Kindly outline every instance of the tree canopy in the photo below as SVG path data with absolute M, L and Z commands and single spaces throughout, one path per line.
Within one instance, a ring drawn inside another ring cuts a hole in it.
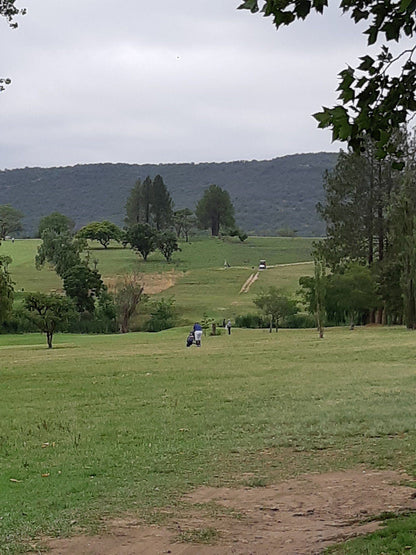
M 98 241 L 106 250 L 111 240 L 118 242 L 120 242 L 123 234 L 121 229 L 114 223 L 107 221 L 103 221 L 99 222 L 92 222 L 80 229 L 77 233 L 77 237 L 87 239 Z
M 57 233 L 60 233 L 68 231 L 71 233 L 75 226 L 75 222 L 67 216 L 58 212 L 54 212 L 40 219 L 38 227 L 38 236 L 41 237 L 43 232 L 47 229 L 49 229 Z
M 23 216 L 22 212 L 13 208 L 9 203 L 5 205 L 0 205 L 0 239 L 5 239 L 6 235 L 14 232 L 18 232 L 22 230 L 21 220 Z
M 339 73 L 339 103 L 332 107 L 323 107 L 322 111 L 313 115 L 321 128 L 331 128 L 334 140 L 346 141 L 355 151 L 359 150 L 365 137 L 369 136 L 377 142 L 378 154 L 380 158 L 389 153 L 402 154 L 390 140 L 391 132 L 406 123 L 408 117 L 416 112 L 416 64 L 413 60 L 416 46 L 404 46 L 397 56 L 386 43 L 399 42 L 414 37 L 416 29 L 416 1 L 410 0 L 340 0 L 339 7 L 344 13 L 348 14 L 355 23 L 366 22 L 363 32 L 367 37 L 368 46 L 374 45 L 379 41 L 380 47 L 376 57 L 364 53 L 357 68 L 348 67 Z M 328 6 L 328 0 L 246 0 L 238 7 L 255 13 L 261 11 L 265 17 L 271 17 L 276 28 L 290 24 L 299 19 L 305 19 L 313 11 L 322 14 Z M 402 166 L 403 162 L 395 162 L 396 167 Z

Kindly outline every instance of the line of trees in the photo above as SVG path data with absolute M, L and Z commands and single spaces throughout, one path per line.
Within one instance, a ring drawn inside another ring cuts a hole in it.
M 324 179 L 325 201 L 318 205 L 318 210 L 326 223 L 327 229 L 327 239 L 315 244 L 315 264 L 323 264 L 330 272 L 320 280 L 324 290 L 322 296 L 327 320 L 334 324 L 349 320 L 352 329 L 357 322 L 394 323 L 405 323 L 408 328 L 416 329 L 416 194 L 414 185 L 416 181 L 416 144 L 414 138 L 403 132 L 395 135 L 396 147 L 402 151 L 405 164 L 402 169 L 393 168 L 391 157 L 380 159 L 374 141 L 367 139 L 362 153 L 341 152 L 334 170 L 326 174 Z M 299 281 L 311 312 L 316 312 L 316 295 L 317 279 L 305 277 Z

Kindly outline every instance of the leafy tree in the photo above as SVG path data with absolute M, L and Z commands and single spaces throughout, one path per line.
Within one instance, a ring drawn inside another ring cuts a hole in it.
M 120 332 L 124 333 L 128 332 L 131 319 L 137 311 L 140 302 L 147 300 L 147 296 L 144 293 L 144 288 L 136 274 L 124 275 L 122 282 L 121 280 L 116 284 L 114 302 L 115 302 L 117 321 L 119 325 Z
M 21 220 L 23 217 L 23 213 L 18 210 L 14 209 L 11 205 L 7 204 L 5 205 L 0 205 L 0 239 L 5 239 L 6 235 L 8 235 L 14 232 L 18 232 L 22 230 Z
M 14 295 L 14 284 L 12 280 L 9 272 L 8 267 L 12 260 L 9 256 L 0 256 L 0 323 L 4 322 L 11 310 L 13 305 Z
M 92 313 L 95 308 L 95 301 L 105 289 L 101 276 L 97 270 L 91 270 L 85 263 L 80 263 L 67 269 L 63 276 L 63 286 L 66 293 L 74 302 L 78 312 L 82 312 L 86 311 Z
M 125 241 L 130 244 L 132 249 L 140 253 L 145 261 L 150 253 L 156 250 L 157 246 L 157 239 L 158 235 L 157 231 L 147 224 L 136 224 L 127 228 L 125 236 Z
M 40 219 L 38 230 L 38 236 L 41 237 L 43 232 L 47 229 L 51 230 L 57 233 L 72 232 L 75 226 L 75 222 L 69 217 L 58 212 L 54 212 Z
M 81 263 L 80 253 L 86 248 L 86 240 L 81 238 L 73 238 L 72 234 L 68 231 L 61 233 L 57 233 L 47 228 L 42 234 L 42 243 L 39 245 L 35 259 L 35 264 L 39 270 L 47 261 L 53 266 L 57 274 L 61 277 L 71 268 Z
M 298 312 L 296 302 L 290 299 L 281 291 L 275 287 L 269 287 L 269 289 L 260 293 L 253 301 L 256 306 L 263 311 L 264 314 L 269 317 L 270 327 L 270 332 L 272 332 L 273 324 L 275 327 L 277 332 L 281 320 Z
M 53 335 L 58 331 L 64 328 L 67 323 L 75 315 L 73 304 L 70 299 L 56 295 L 48 295 L 41 293 L 31 293 L 25 296 L 24 307 L 26 311 L 26 315 L 31 322 L 35 324 L 41 332 L 46 334 L 48 348 L 52 348 Z
M 86 225 L 77 232 L 76 237 L 98 241 L 106 250 L 111 240 L 119 242 L 122 240 L 122 230 L 114 223 L 107 221 L 103 221 L 99 222 L 93 222 Z
M 192 210 L 188 208 L 178 210 L 173 213 L 173 223 L 178 237 L 183 237 L 185 240 L 185 242 L 189 242 L 189 235 L 191 231 L 197 224 L 197 220 Z
M 15 6 L 15 0 L 0 0 L 0 16 L 5 17 L 9 24 L 10 28 L 17 28 L 18 24 L 14 19 L 17 15 L 23 15 L 26 13 L 26 9 L 20 9 Z M 7 86 L 12 81 L 8 78 L 0 78 L 0 92 L 4 90 L 6 84 Z
M 141 194 L 143 209 L 143 215 L 140 221 L 150 225 L 151 221 L 151 212 L 152 196 L 152 192 L 153 184 L 150 176 L 147 176 L 143 182 L 141 190 Z
M 383 43 L 399 42 L 403 37 L 407 39 L 414 36 L 416 28 L 416 3 L 411 0 L 391 0 L 383 2 L 376 0 L 340 0 L 339 7 L 345 13 L 349 14 L 355 23 L 367 22 L 363 31 L 367 38 L 368 46 L 375 45 L 380 36 L 382 42 L 378 54 L 374 57 L 366 54 L 360 58 L 361 62 L 357 68 L 348 67 L 340 72 L 339 97 L 340 103 L 331 108 L 324 107 L 323 111 L 314 115 L 321 128 L 332 127 L 333 139 L 345 141 L 356 151 L 360 149 L 367 135 L 377 142 L 377 153 L 381 158 L 390 152 L 401 152 L 389 141 L 392 129 L 397 129 L 406 122 L 408 115 L 416 112 L 416 63 L 412 60 L 416 47 L 412 46 L 403 50 L 398 56 L 393 55 L 390 48 Z M 328 5 L 328 0 L 246 0 L 238 7 L 256 13 L 260 9 L 265 16 L 273 18 L 273 22 L 277 29 L 298 19 L 305 19 L 312 10 L 322 14 Z
M 343 319 L 347 319 L 350 324 L 350 329 L 354 329 L 360 315 L 364 316 L 369 314 L 371 310 L 377 307 L 379 303 L 379 299 L 376 292 L 376 283 L 370 269 L 368 267 L 355 263 L 348 266 L 343 273 L 335 273 L 329 276 L 326 285 L 326 307 L 328 312 L 341 314 Z
M 196 214 L 201 228 L 206 229 L 211 228 L 211 236 L 218 236 L 220 231 L 220 227 L 235 227 L 234 214 L 234 209 L 228 192 L 215 185 L 211 185 L 205 192 L 202 198 L 198 203 L 196 209 Z
M 157 174 L 152 183 L 151 194 L 151 208 L 152 222 L 158 231 L 168 228 L 172 224 L 173 218 L 173 202 L 170 194 L 165 185 L 161 176 Z
M 157 247 L 162 254 L 165 258 L 167 262 L 170 262 L 172 257 L 173 253 L 181 250 L 178 244 L 176 235 L 171 231 L 166 231 L 159 234 L 157 238 Z

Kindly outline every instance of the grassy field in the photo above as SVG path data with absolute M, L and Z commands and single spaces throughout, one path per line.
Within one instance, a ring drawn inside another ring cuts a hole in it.
M 416 425 L 414 415 L 416 376 L 414 369 L 415 335 L 402 328 L 367 328 L 327 330 L 323 342 L 313 330 L 281 330 L 278 334 L 260 330 L 233 330 L 232 336 L 204 337 L 202 349 L 184 347 L 186 330 L 178 328 L 155 334 L 132 334 L 108 336 L 58 335 L 53 350 L 47 350 L 43 336 L 0 336 L 2 402 L 0 406 L 0 490 L 1 494 L 0 553 L 13 553 L 33 537 L 68 534 L 81 528 L 94 529 L 101 517 L 130 511 L 146 519 L 158 519 L 157 508 L 175 504 L 183 492 L 201 484 L 237 486 L 243 484 L 249 471 L 264 485 L 300 473 L 358 467 L 402 469 L 415 474 Z M 412 553 L 416 548 L 416 538 L 405 536 L 402 552 L 390 550 L 398 527 L 415 529 L 415 517 L 393 522 L 382 539 L 375 537 L 362 548 L 349 543 L 348 553 Z
M 220 240 L 206 237 L 193 239 L 190 243 L 181 243 L 181 252 L 175 253 L 172 264 L 167 264 L 161 253 L 152 253 L 146 263 L 130 249 L 124 249 L 114 245 L 106 250 L 93 243 L 89 256 L 91 261 L 97 260 L 99 270 L 106 282 L 113 282 L 123 274 L 135 271 L 146 276 L 154 275 L 158 276 L 174 272 L 175 284 L 155 296 L 156 298 L 174 296 L 178 315 L 178 323 L 183 324 L 198 320 L 205 314 L 220 321 L 225 317 L 234 319 L 238 314 L 256 311 L 252 301 L 255 295 L 262 289 L 274 284 L 292 293 L 296 292 L 299 276 L 312 273 L 311 254 L 312 239 L 300 238 L 271 238 L 251 237 L 243 244 L 237 239 Z M 61 281 L 52 269 L 46 267 L 39 271 L 34 267 L 34 259 L 40 240 L 30 239 L 3 242 L 0 248 L 2 254 L 11 256 L 13 260 L 10 269 L 18 291 L 48 291 L 62 288 Z M 240 294 L 240 289 L 253 272 L 257 271 L 259 260 L 264 258 L 270 266 L 279 265 L 260 273 L 258 279 L 248 293 Z M 226 260 L 231 267 L 223 267 Z M 296 263 L 296 266 L 279 266 Z

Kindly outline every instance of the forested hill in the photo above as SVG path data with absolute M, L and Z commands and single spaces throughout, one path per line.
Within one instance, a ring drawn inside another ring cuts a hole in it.
M 337 153 L 317 153 L 313 154 L 297 154 L 265 161 L 242 161 L 218 163 L 148 164 L 142 165 L 122 164 L 92 164 L 53 168 L 30 168 L 0 171 L 0 204 L 10 204 L 24 213 L 24 236 L 34 236 L 40 218 L 52 212 L 58 211 L 74 219 L 78 228 L 92 221 L 107 219 L 122 226 L 125 213 L 125 204 L 130 191 L 138 178 L 160 174 L 172 196 L 176 209 L 187 207 L 193 209 L 207 187 L 213 183 L 227 190 L 235 207 L 237 225 L 251 234 L 276 235 L 282 228 L 290 228 L 302 236 L 315 236 L 323 234 L 324 226 L 317 216 L 315 206 L 323 197 L 322 177 L 325 170 L 333 168 L 337 157 Z

